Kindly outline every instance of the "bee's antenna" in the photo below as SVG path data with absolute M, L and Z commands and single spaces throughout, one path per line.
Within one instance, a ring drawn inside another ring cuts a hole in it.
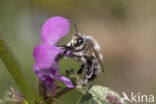
M 77 36 L 78 34 L 78 30 L 76 24 L 74 24 L 75 29 L 76 31 Z

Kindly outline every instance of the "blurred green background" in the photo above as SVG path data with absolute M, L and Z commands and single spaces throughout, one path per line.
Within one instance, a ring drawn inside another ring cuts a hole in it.
M 50 17 L 58 15 L 70 19 L 72 23 L 76 23 L 78 28 L 79 32 L 91 35 L 98 41 L 101 46 L 101 49 L 104 56 L 105 74 L 100 73 L 99 75 L 92 83 L 109 87 L 119 93 L 120 95 L 125 91 L 129 96 L 131 92 L 145 94 L 149 95 L 151 94 L 156 96 L 156 85 L 155 81 L 156 77 L 156 45 L 156 0 L 0 0 L 0 32 L 4 37 L 17 58 L 18 58 L 23 69 L 23 71 L 26 77 L 36 89 L 38 81 L 32 70 L 33 63 L 33 58 L 32 53 L 35 46 L 40 44 L 40 33 L 41 27 L 46 20 Z M 0 97 L 2 97 L 5 91 L 11 86 L 16 87 L 14 83 L 0 59 Z M 65 96 L 62 96 L 55 104 L 75 104 L 77 100 L 80 96 L 80 92 L 76 91 L 72 91 Z M 71 60 L 60 62 L 61 69 L 63 74 L 65 69 L 72 68 L 76 70 L 80 67 L 76 62 L 71 62 Z M 74 32 L 72 24 L 69 35 L 63 39 L 60 44 L 67 43 L 71 38 L 71 37 Z

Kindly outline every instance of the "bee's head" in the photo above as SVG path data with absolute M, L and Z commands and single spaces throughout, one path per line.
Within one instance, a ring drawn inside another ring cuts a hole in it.
M 71 41 L 72 46 L 77 47 L 81 45 L 82 43 L 83 45 L 83 39 L 81 35 L 80 34 L 77 34 L 73 35 L 73 37 Z
M 66 45 L 72 47 L 77 47 L 81 45 L 82 43 L 83 45 L 83 41 L 84 41 L 82 36 L 79 34 L 75 34 L 74 36 L 73 34 L 72 40 Z
M 83 45 L 83 41 L 84 41 L 82 36 L 79 34 L 77 29 L 76 24 L 74 24 L 76 32 L 75 36 L 74 34 L 72 40 L 66 45 L 72 47 L 77 47 L 81 45 L 82 43 Z

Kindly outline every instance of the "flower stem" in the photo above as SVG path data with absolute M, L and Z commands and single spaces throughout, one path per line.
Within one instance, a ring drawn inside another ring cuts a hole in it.
M 55 98 L 57 98 L 72 90 L 75 88 L 66 88 L 68 87 L 65 88 L 58 92 L 55 96 Z
M 63 95 L 74 89 L 75 89 L 75 87 L 71 88 L 66 87 L 61 90 L 62 91 L 57 92 L 54 98 L 58 98 Z
M 40 101 L 39 97 L 35 91 L 32 87 L 28 82 L 22 72 L 17 60 L 11 51 L 6 43 L 6 42 L 3 38 L 1 34 L 0 35 L 0 57 L 3 62 L 5 65 L 8 71 L 18 87 L 21 92 L 25 98 L 29 103 L 30 104 L 35 104 L 35 102 L 39 102 Z

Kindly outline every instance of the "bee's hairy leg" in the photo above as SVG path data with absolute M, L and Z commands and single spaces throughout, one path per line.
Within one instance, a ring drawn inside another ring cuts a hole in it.
M 85 74 L 84 72 L 85 76 L 84 74 L 85 78 L 84 76 L 84 82 L 87 83 L 88 83 L 88 80 L 91 79 L 94 73 L 94 64 L 93 62 L 91 66 L 89 65 L 85 70 Z
M 65 50 L 66 51 L 72 50 L 74 48 L 71 46 L 63 45 L 59 45 L 57 46 Z
M 67 54 L 70 50 L 71 53 L 72 47 L 65 45 L 58 45 L 58 47 L 60 47 L 63 51 L 62 55 L 61 53 L 62 57 L 69 57 L 69 55 Z
M 89 81 L 93 80 L 97 77 L 94 73 L 91 78 L 90 77 Z
M 84 68 L 84 67 L 83 63 L 80 68 L 77 72 L 77 74 L 81 74 Z
M 71 53 L 70 58 L 81 59 L 79 58 L 83 57 L 76 54 L 72 51 L 70 51 Z

